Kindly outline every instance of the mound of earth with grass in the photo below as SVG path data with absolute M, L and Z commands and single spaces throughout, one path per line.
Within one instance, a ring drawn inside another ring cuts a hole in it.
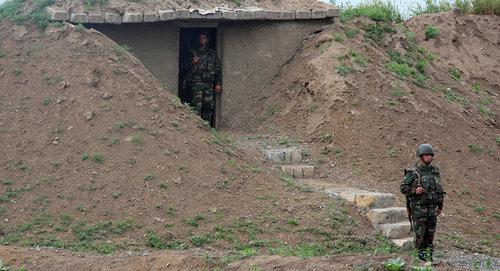
M 387 240 L 374 235 L 373 229 L 357 211 L 340 201 L 315 193 L 290 181 L 285 182 L 257 155 L 241 150 L 229 136 L 217 133 L 160 85 L 135 57 L 98 32 L 67 24 L 55 24 L 41 32 L 33 25 L 16 25 L 5 21 L 0 23 L 0 78 L 2 83 L 0 102 L 0 244 L 13 246 L 50 247 L 73 251 L 106 254 L 122 251 L 142 251 L 160 249 L 189 250 L 188 254 L 205 258 L 204 266 L 217 266 L 260 253 L 308 257 L 344 252 L 394 251 Z M 51 263 L 63 270 L 70 265 L 60 264 L 60 256 L 45 258 L 35 251 L 23 250 L 16 252 L 4 247 L 0 251 L 12 266 L 36 267 Z M 32 255 L 38 255 L 47 261 L 29 262 Z
M 276 75 L 274 79 L 261 91 L 249 92 L 249 97 L 242 97 L 240 110 L 226 114 L 227 129 L 240 133 L 257 133 L 261 136 L 267 134 L 283 145 L 296 144 L 309 147 L 311 159 L 319 166 L 318 177 L 332 182 L 399 194 L 403 205 L 404 200 L 398 189 L 405 169 L 414 165 L 416 146 L 427 141 L 436 147 L 435 163 L 441 168 L 445 187 L 447 192 L 444 213 L 439 222 L 437 247 L 456 247 L 498 255 L 498 224 L 500 216 L 497 196 L 500 192 L 498 184 L 500 149 L 500 134 L 498 121 L 500 85 L 500 51 L 499 40 L 500 18 L 496 16 L 462 14 L 459 10 L 444 13 L 420 15 L 402 23 L 376 22 L 366 18 L 358 17 L 344 23 L 335 23 L 306 38 L 297 53 Z
M 178 0 L 174 1 L 170 0 L 140 1 L 116 0 L 55 0 L 54 5 L 77 11 L 113 11 L 123 13 L 126 11 L 155 11 L 159 9 L 212 9 L 224 6 L 235 9 L 247 7 L 257 7 L 272 10 L 303 10 L 324 9 L 330 5 L 319 1 L 289 0 L 268 1 L 248 0 Z

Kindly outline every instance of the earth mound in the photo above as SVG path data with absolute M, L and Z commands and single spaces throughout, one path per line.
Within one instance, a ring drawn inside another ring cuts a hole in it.
M 429 142 L 437 148 L 435 163 L 442 169 L 447 194 L 438 243 L 498 254 L 497 230 L 498 220 L 498 188 L 500 135 L 498 120 L 500 85 L 499 67 L 500 59 L 499 35 L 500 21 L 498 16 L 462 14 L 458 10 L 437 14 L 426 14 L 412 18 L 401 25 L 373 21 L 366 18 L 356 18 L 346 23 L 335 23 L 307 37 L 295 55 L 263 90 L 250 93 L 248 97 L 241 97 L 241 111 L 228 113 L 227 129 L 241 133 L 253 132 L 272 135 L 285 144 L 292 142 L 309 147 L 311 155 L 320 168 L 320 178 L 354 186 L 399 194 L 399 185 L 405 168 L 412 167 L 415 161 L 415 151 L 418 144 Z

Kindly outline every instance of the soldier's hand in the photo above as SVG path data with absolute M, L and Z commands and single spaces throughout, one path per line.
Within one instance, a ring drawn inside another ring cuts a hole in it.
M 216 93 L 221 93 L 222 90 L 221 85 L 217 84 L 218 85 L 215 85 L 214 89 Z
M 423 187 L 418 187 L 415 189 L 415 193 L 418 195 L 421 195 L 424 191 Z
M 440 208 L 437 209 L 437 213 L 438 217 L 442 212 L 442 209 Z
M 193 64 L 197 64 L 199 62 L 200 58 L 196 56 L 194 56 L 192 62 Z

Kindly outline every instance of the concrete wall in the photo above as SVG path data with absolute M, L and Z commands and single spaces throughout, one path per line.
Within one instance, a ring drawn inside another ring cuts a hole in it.
M 224 24 L 221 29 L 222 35 L 222 48 L 223 84 L 224 92 L 222 98 L 222 122 L 225 123 L 234 116 L 244 113 L 241 109 L 256 90 L 260 90 L 265 84 L 269 82 L 276 73 L 279 67 L 293 56 L 302 41 L 307 35 L 324 26 L 327 21 L 323 20 L 300 20 L 302 21 L 250 22 L 237 22 Z
M 178 83 L 178 56 L 179 34 L 177 23 L 155 23 L 153 24 L 126 24 L 118 25 L 108 24 L 90 25 L 106 35 L 117 43 L 121 45 L 125 44 L 131 47 L 131 51 L 159 81 L 165 85 L 173 94 L 177 95 Z

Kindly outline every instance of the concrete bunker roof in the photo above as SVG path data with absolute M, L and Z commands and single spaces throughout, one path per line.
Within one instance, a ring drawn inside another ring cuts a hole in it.
M 141 12 L 135 11 L 120 13 L 113 11 L 104 11 L 74 12 L 61 7 L 55 6 L 48 7 L 47 11 L 51 19 L 55 21 L 69 21 L 73 23 L 98 23 L 111 24 L 134 23 L 149 23 L 165 21 L 246 21 L 285 20 L 311 20 L 324 19 L 338 17 L 341 11 L 335 6 L 329 5 L 324 8 L 309 10 L 269 10 L 256 7 L 252 7 L 233 9 L 223 6 L 212 9 L 161 9 Z

